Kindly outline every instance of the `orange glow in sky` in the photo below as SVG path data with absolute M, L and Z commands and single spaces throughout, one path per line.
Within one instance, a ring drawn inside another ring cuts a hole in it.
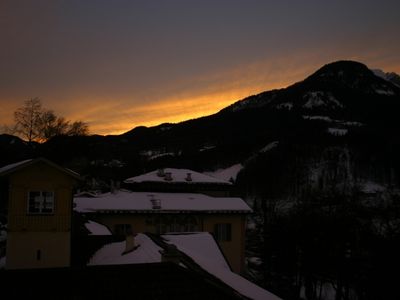
M 2 0 L 0 4 L 0 126 L 13 124 L 13 113 L 27 99 L 39 97 L 44 107 L 72 121 L 80 120 L 88 123 L 92 134 L 120 134 L 142 125 L 151 126 L 166 122 L 172 123 L 215 113 L 227 106 L 250 95 L 277 88 L 283 88 L 302 80 L 325 64 L 338 60 L 355 60 L 384 71 L 400 73 L 400 39 L 396 38 L 400 24 L 400 2 L 391 0 L 337 1 L 233 1 L 229 0 L 177 1 L 58 1 L 28 1 Z

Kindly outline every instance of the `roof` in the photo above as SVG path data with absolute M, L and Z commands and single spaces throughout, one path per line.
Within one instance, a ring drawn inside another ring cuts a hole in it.
M 122 190 L 117 191 L 119 192 L 101 194 L 94 198 L 90 197 L 78 197 L 74 198 L 75 206 L 75 210 L 82 213 L 89 212 L 119 212 L 124 213 L 128 212 L 133 213 L 157 213 L 161 212 L 178 213 L 182 212 L 229 213 L 248 213 L 252 212 L 251 208 L 247 205 L 243 199 L 234 197 L 212 197 L 207 195 L 194 193 L 163 193 L 141 192 L 133 192 Z
M 89 235 L 94 235 L 98 236 L 111 235 L 111 233 L 109 229 L 104 225 L 90 220 L 89 219 L 87 223 L 85 223 L 85 226 L 88 231 L 89 231 Z
M 194 184 L 214 184 L 231 185 L 232 183 L 228 181 L 220 179 L 191 170 L 185 169 L 165 168 L 167 169 L 163 169 L 157 170 L 144 174 L 134 177 L 129 178 L 124 181 L 126 183 L 133 183 L 156 182 L 161 182 L 171 184 L 177 183 Z M 168 180 L 168 176 L 164 175 L 170 172 L 171 180 Z M 190 174 L 190 180 L 188 180 L 188 174 Z
M 44 158 L 38 158 L 34 159 L 30 159 L 18 162 L 4 166 L 0 168 L 0 176 L 3 176 L 8 175 L 20 170 L 37 163 L 41 162 L 46 164 L 52 167 L 57 169 L 62 172 L 76 179 L 81 180 L 81 178 L 79 174 L 69 169 L 60 166 Z
M 126 264 L 154 263 L 161 262 L 162 258 L 161 250 L 172 244 L 176 246 L 178 250 L 182 255 L 182 259 L 178 264 L 188 269 L 194 269 L 199 268 L 201 273 L 209 278 L 213 278 L 222 284 L 228 286 L 240 294 L 250 299 L 275 300 L 279 298 L 237 274 L 232 272 L 215 240 L 210 233 L 200 232 L 198 233 L 179 233 L 162 235 L 163 244 L 157 243 L 146 234 L 138 234 L 135 238 L 135 242 L 138 247 L 134 251 L 124 254 L 125 246 L 125 242 L 114 243 L 106 245 L 95 253 L 90 261 L 89 265 Z

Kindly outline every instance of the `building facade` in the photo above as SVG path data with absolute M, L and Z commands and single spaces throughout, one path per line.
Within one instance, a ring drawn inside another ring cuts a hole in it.
M 2 203 L 6 203 L 3 208 L 7 216 L 8 228 L 6 250 L 6 269 L 46 268 L 59 267 L 65 267 L 70 266 L 71 231 L 73 189 L 80 177 L 72 171 L 63 168 L 43 158 L 24 161 L 0 168 L 0 176 L 3 183 L 2 186 L 7 188 L 7 192 L 1 194 L 8 199 L 1 199 Z
M 208 195 L 191 193 L 167 193 L 145 192 L 134 192 L 125 190 L 99 195 L 95 198 L 91 197 L 76 197 L 75 200 L 77 213 L 85 214 L 87 218 L 105 225 L 116 235 L 125 235 L 145 232 L 157 234 L 163 234 L 169 232 L 208 232 L 212 233 L 234 272 L 240 273 L 243 271 L 246 221 L 246 215 L 252 211 L 247 204 L 240 198 L 228 197 L 212 197 Z

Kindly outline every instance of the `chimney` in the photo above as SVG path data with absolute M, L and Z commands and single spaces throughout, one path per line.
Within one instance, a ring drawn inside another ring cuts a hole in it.
M 153 209 L 161 209 L 161 201 L 160 199 L 156 199 L 152 197 L 151 196 L 150 202 L 151 200 L 152 208 Z
M 172 262 L 178 264 L 180 264 L 179 263 L 181 259 L 181 254 L 180 252 L 175 245 L 171 244 L 167 244 L 167 245 L 164 250 L 160 250 L 161 256 L 161 262 Z
M 126 235 L 125 244 L 125 249 L 123 253 L 122 251 L 122 255 L 129 253 L 135 250 L 138 246 L 135 245 L 135 235 L 133 233 L 129 233 Z
M 161 169 L 158 169 L 157 174 L 158 177 L 164 177 L 165 176 L 165 172 L 163 168 L 159 168 Z
M 191 173 L 187 173 L 187 175 L 185 179 L 187 181 L 192 181 Z
M 164 180 L 168 181 L 172 181 L 173 180 L 171 172 L 165 172 L 165 175 Z

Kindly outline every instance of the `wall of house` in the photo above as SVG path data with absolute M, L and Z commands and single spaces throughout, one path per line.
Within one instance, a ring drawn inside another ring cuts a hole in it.
M 193 216 L 196 220 L 198 226 L 196 231 L 204 231 L 213 233 L 216 224 L 231 224 L 231 241 L 220 241 L 219 244 L 233 271 L 239 273 L 243 271 L 244 263 L 245 231 L 245 216 L 240 214 L 201 214 Z M 166 214 L 150 214 L 146 215 L 134 214 L 98 214 L 87 216 L 95 221 L 105 225 L 114 233 L 115 226 L 118 224 L 131 224 L 133 232 L 138 233 L 142 232 L 159 233 L 153 218 L 162 217 L 173 217 L 179 214 L 168 215 Z M 183 213 L 178 216 L 185 216 Z
M 132 233 L 137 233 L 148 232 L 155 233 L 152 225 L 146 223 L 147 217 L 143 215 L 129 214 L 97 214 L 95 215 L 88 215 L 88 218 L 100 223 L 106 226 L 110 229 L 113 234 L 115 234 L 115 226 L 119 224 L 130 224 L 132 229 Z
M 6 254 L 7 252 L 6 268 L 10 269 L 24 267 L 28 268 L 38 266 L 49 267 L 68 266 L 70 258 L 70 242 L 71 220 L 72 202 L 73 188 L 75 180 L 63 172 L 43 162 L 36 162 L 38 163 L 26 167 L 11 174 L 9 178 L 8 233 Z M 49 215 L 33 214 L 28 214 L 28 201 L 29 191 L 54 191 L 54 213 Z M 43 260 L 38 262 L 36 258 L 36 253 L 39 248 L 43 254 Z
M 45 268 L 66 267 L 70 265 L 70 232 L 9 232 L 7 238 L 7 250 L 6 269 L 18 269 L 41 268 Z
M 203 215 L 203 230 L 209 232 L 214 232 L 215 224 L 231 224 L 231 241 L 217 241 L 221 248 L 233 271 L 237 273 L 241 273 L 244 267 L 245 233 L 245 215 L 213 215 Z

